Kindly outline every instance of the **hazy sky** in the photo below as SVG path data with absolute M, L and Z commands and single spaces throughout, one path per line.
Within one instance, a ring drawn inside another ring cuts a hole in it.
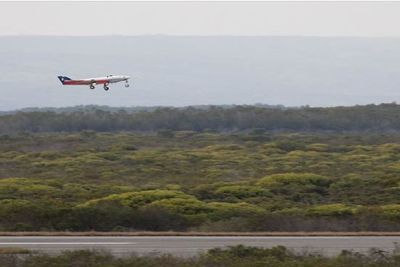
M 159 34 L 182 35 L 298 35 L 333 36 L 400 36 L 400 2 L 0 2 L 0 35 L 128 35 Z

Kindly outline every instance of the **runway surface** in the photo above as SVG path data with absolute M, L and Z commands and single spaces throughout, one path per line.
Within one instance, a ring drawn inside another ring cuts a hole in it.
M 397 242 L 400 246 L 400 237 L 392 237 L 388 236 L 382 237 L 287 237 L 191 237 L 184 236 L 178 237 L 169 236 L 161 237 L 154 236 L 148 237 L 143 236 L 137 237 L 50 237 L 7 237 L 0 237 L 0 247 L 18 247 L 38 251 L 45 252 L 49 254 L 57 254 L 65 250 L 93 249 L 98 250 L 106 250 L 117 256 L 125 256 L 135 253 L 142 255 L 149 254 L 169 253 L 179 256 L 194 256 L 200 252 L 204 252 L 211 248 L 232 246 L 242 244 L 248 246 L 254 246 L 267 248 L 279 245 L 285 246 L 297 252 L 318 252 L 328 256 L 337 254 L 343 249 L 366 253 L 369 249 L 374 248 L 389 252 L 395 249 Z

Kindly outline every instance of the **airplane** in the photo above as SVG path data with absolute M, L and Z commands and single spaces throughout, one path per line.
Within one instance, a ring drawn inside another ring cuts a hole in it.
M 89 85 L 90 89 L 95 89 L 95 85 L 98 84 L 103 84 L 103 87 L 105 91 L 109 91 L 109 84 L 114 83 L 125 81 L 125 87 L 129 87 L 128 79 L 130 79 L 130 76 L 120 75 L 109 75 L 105 77 L 90 78 L 84 79 L 72 79 L 68 77 L 64 76 L 58 76 L 58 78 L 64 86 L 65 85 Z

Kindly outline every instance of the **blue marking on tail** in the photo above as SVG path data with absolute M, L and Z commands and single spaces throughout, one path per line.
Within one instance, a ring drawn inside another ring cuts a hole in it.
M 64 76 L 58 76 L 58 78 L 63 85 L 64 83 L 64 81 L 69 80 L 71 80 L 71 78 Z

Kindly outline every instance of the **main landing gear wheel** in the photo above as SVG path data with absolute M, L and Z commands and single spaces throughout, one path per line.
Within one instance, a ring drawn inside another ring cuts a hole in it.
M 107 91 L 109 90 L 109 87 L 105 85 L 104 86 L 104 90 Z
M 95 86 L 94 85 L 90 85 L 90 89 L 93 89 L 91 90 L 95 89 Z

